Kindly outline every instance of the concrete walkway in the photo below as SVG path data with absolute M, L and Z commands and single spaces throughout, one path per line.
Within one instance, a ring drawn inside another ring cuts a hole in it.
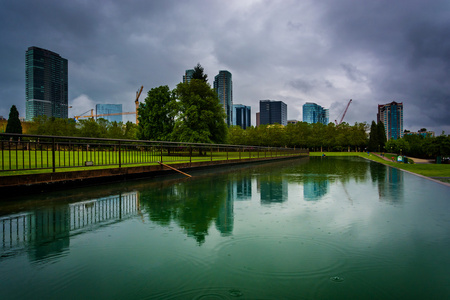
M 415 158 L 408 156 L 406 156 L 410 159 L 414 161 L 414 163 L 419 164 L 434 164 L 436 160 L 432 159 L 425 159 Z M 385 154 L 385 156 L 381 156 L 380 154 L 376 153 L 369 153 L 375 155 L 378 157 L 383 159 L 387 161 L 393 161 L 392 158 L 393 156 L 395 160 L 397 156 L 396 154 Z

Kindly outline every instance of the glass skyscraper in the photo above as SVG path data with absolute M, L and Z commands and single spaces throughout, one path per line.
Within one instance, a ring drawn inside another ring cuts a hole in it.
M 122 104 L 97 104 L 96 107 L 96 115 L 113 114 L 119 114 L 117 115 L 104 116 L 100 116 L 97 118 L 102 118 L 112 122 L 116 121 L 117 123 L 122 122 L 122 114 L 121 116 L 122 110 Z
M 398 139 L 403 137 L 403 103 L 399 103 L 394 101 L 387 104 L 382 105 L 378 105 L 377 122 L 382 122 L 385 128 L 386 136 L 388 140 L 392 138 L 393 139 Z
M 190 83 L 190 81 L 192 78 L 194 73 L 194 69 L 189 69 L 185 71 L 185 75 L 183 75 L 183 83 Z
M 239 126 L 243 129 L 247 129 L 246 128 L 251 126 L 251 107 L 240 104 L 235 104 L 237 105 L 233 105 L 233 125 Z
M 286 126 L 287 124 L 287 106 L 284 102 L 280 101 L 268 100 L 260 100 L 260 113 L 259 117 L 260 125 L 275 124 L 280 124 Z
M 29 47 L 26 53 L 26 120 L 31 121 L 34 117 L 42 115 L 59 118 L 68 118 L 68 63 L 67 59 L 63 58 L 58 54 L 51 51 L 36 47 Z
M 226 114 L 226 122 L 228 126 L 233 125 L 233 116 L 232 111 L 233 105 L 232 82 L 232 75 L 229 71 L 225 70 L 221 70 L 218 75 L 215 76 L 214 83 L 214 88 L 219 98 L 221 104 Z
M 329 121 L 329 110 L 324 108 L 317 104 L 308 102 L 303 105 L 303 122 L 306 122 L 310 124 L 315 123 L 321 123 L 325 125 L 328 125 Z

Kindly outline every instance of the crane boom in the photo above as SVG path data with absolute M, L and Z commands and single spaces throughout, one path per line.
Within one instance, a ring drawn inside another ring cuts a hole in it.
M 340 125 L 342 123 L 348 109 L 350 104 L 351 104 L 352 100 L 353 99 L 350 99 L 346 107 L 340 120 L 338 124 L 337 120 L 335 120 L 336 125 Z
M 76 116 L 74 117 L 77 121 L 80 118 L 96 118 L 106 116 L 124 115 L 136 114 L 136 112 L 125 112 L 119 113 L 101 114 L 93 114 L 93 109 L 91 109 L 91 115 L 80 116 Z
M 136 98 L 135 102 L 136 110 L 136 124 L 138 124 L 138 114 L 139 102 L 139 98 L 141 93 L 143 89 L 143 86 L 141 86 L 139 90 L 136 93 Z

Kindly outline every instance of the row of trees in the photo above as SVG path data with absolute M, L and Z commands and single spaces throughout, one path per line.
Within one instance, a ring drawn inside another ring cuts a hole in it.
M 77 122 L 73 119 L 66 119 L 43 116 L 39 116 L 34 118 L 32 122 L 29 123 L 28 134 L 42 135 L 63 136 L 93 137 L 98 138 L 125 139 L 137 139 L 137 125 L 131 122 L 124 123 L 120 122 L 110 122 L 102 118 L 97 120 L 92 119 L 92 118 L 81 120 Z
M 250 127 L 244 130 L 238 126 L 234 126 L 229 129 L 229 138 L 228 140 L 230 144 L 263 146 L 292 147 L 309 148 L 318 151 L 335 151 L 364 150 L 367 144 L 367 123 L 356 123 L 352 126 L 346 123 L 342 123 L 337 127 L 333 122 L 326 125 L 319 123 L 310 124 L 305 122 L 300 122 L 286 126 L 276 125 L 263 125 L 256 127 Z
M 442 134 L 442 135 L 435 137 L 414 134 L 410 135 L 405 135 L 403 138 L 395 140 L 392 139 L 386 142 L 385 151 L 389 152 L 402 154 L 413 157 L 422 158 L 434 158 L 438 156 L 450 157 L 450 136 Z

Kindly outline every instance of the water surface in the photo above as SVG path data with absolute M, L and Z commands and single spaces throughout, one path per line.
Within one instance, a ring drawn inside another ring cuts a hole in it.
M 310 158 L 193 172 L 193 178 L 186 179 L 178 176 L 136 181 L 13 198 L 0 204 L 0 294 L 6 299 L 232 299 L 449 299 L 450 240 L 449 187 L 379 164 L 359 158 L 310 157 Z

